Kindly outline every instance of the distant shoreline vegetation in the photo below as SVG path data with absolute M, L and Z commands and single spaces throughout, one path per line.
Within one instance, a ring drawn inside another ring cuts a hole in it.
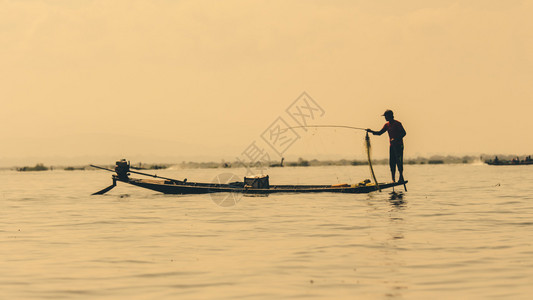
M 17 168 L 17 171 L 23 172 L 30 171 L 47 171 L 52 169 L 43 165 L 45 164 L 39 163 L 32 167 L 26 166 L 25 166 L 21 168 Z
M 239 161 L 229 162 L 223 161 L 219 162 L 205 162 L 183 161 L 180 163 L 159 163 L 155 164 L 137 163 L 131 163 L 131 170 L 155 170 L 166 169 L 172 166 L 177 166 L 181 168 L 198 168 L 202 169 L 229 168 L 235 168 L 244 167 Z M 427 165 L 454 164 L 468 164 L 488 160 L 494 157 L 494 155 L 472 156 L 452 156 L 432 156 L 428 158 L 424 157 L 410 158 L 404 160 L 404 165 Z M 347 159 L 333 160 L 324 160 L 299 158 L 298 160 L 292 161 L 286 161 L 282 163 L 273 161 L 269 162 L 267 168 L 282 167 L 303 167 L 326 166 L 349 166 L 368 165 L 368 160 L 351 160 Z M 96 170 L 88 165 L 74 166 L 46 166 L 41 162 L 32 167 L 27 166 L 23 167 L 17 167 L 14 169 L 21 172 L 36 171 L 61 170 L 69 171 L 90 170 Z M 388 165 L 388 159 L 376 159 L 371 162 L 375 165 Z M 115 165 L 107 164 L 106 167 L 113 169 Z M 507 157 L 506 155 L 497 155 L 503 159 Z M 508 155 L 508 157 L 517 157 L 512 155 Z M 13 170 L 13 168 L 4 168 L 9 169 Z
M 32 167 L 27 166 L 21 167 L 16 167 L 15 169 L 20 172 L 38 171 L 59 170 L 71 171 L 88 170 L 93 170 L 95 169 L 88 165 L 76 166 L 46 166 L 42 163 L 39 163 Z M 154 170 L 165 169 L 176 164 L 148 164 L 139 163 L 135 164 L 132 164 L 131 167 L 134 170 Z M 114 166 L 107 166 L 114 169 Z
M 368 165 L 368 160 L 350 160 L 346 159 L 334 160 L 320 160 L 316 159 L 308 160 L 300 157 L 297 161 L 287 161 L 282 165 L 278 162 L 270 162 L 269 167 L 280 167 L 284 166 L 286 167 L 331 166 L 349 166 Z M 460 157 L 452 156 L 433 156 L 429 158 L 420 157 L 407 159 L 404 160 L 404 164 L 408 165 L 425 164 L 468 164 L 481 161 L 479 156 L 464 156 Z M 213 162 L 193 162 L 191 161 L 187 162 L 183 161 L 179 166 L 183 168 L 223 168 L 242 167 L 242 164 L 238 162 L 232 162 L 234 163 L 226 162 L 219 163 Z M 389 161 L 388 159 L 382 159 L 372 160 L 373 165 L 388 165 Z

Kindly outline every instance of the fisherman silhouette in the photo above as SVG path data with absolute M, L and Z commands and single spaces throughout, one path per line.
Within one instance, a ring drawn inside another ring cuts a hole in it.
M 370 129 L 366 129 L 366 131 L 371 133 L 374 135 L 381 135 L 387 131 L 389 135 L 390 146 L 389 153 L 389 163 L 393 182 L 396 182 L 395 177 L 397 167 L 400 175 L 399 182 L 404 182 L 403 169 L 403 156 L 404 148 L 403 137 L 407 134 L 402 124 L 398 121 L 394 119 L 393 111 L 387 109 L 383 115 L 387 122 L 380 131 L 374 131 Z

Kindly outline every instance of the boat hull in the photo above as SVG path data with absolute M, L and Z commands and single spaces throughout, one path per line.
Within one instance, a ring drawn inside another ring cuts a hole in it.
M 115 178 L 115 180 L 127 183 L 136 186 L 152 190 L 166 194 L 197 194 L 220 193 L 266 194 L 281 193 L 359 193 L 369 193 L 378 190 L 377 186 L 373 184 L 344 186 L 320 185 L 272 185 L 268 188 L 263 189 L 257 188 L 247 188 L 243 186 L 238 186 L 239 183 L 233 184 L 190 183 L 174 182 L 163 180 L 139 179 L 134 178 L 122 179 Z M 406 182 L 380 183 L 379 188 L 384 189 L 406 184 Z

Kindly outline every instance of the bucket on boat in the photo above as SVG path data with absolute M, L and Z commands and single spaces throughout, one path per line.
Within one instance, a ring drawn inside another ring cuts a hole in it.
M 267 189 L 270 187 L 269 184 L 269 176 L 267 175 L 257 175 L 255 176 L 250 176 L 244 177 L 244 180 L 245 188 L 263 189 Z

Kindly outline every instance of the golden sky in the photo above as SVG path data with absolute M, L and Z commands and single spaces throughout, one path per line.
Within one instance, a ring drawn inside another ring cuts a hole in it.
M 105 156 L 134 158 L 139 155 L 158 157 L 227 159 L 237 156 L 269 126 L 305 90 L 326 112 L 315 124 L 339 124 L 380 129 L 384 122 L 382 112 L 389 107 L 406 128 L 406 158 L 419 155 L 501 153 L 532 154 L 533 144 L 529 129 L 533 104 L 533 1 L 391 1 L 82 1 L 0 1 L 0 139 L 2 143 L 0 163 L 5 164 L 22 157 Z M 336 133 L 332 154 L 348 155 L 356 149 L 355 157 L 362 157 L 363 133 Z M 373 138 L 376 157 L 387 157 L 387 137 Z M 312 155 L 302 143 L 288 150 L 287 155 Z

